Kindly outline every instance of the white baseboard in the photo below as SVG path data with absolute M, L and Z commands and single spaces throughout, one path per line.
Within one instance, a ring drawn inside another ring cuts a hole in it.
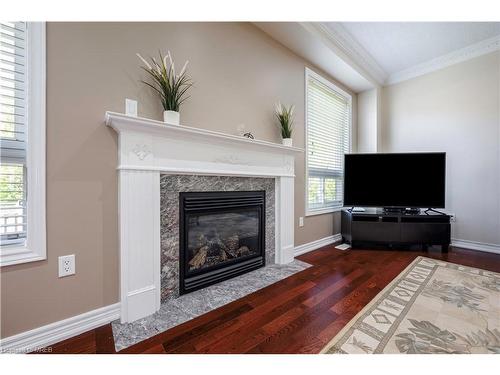
M 452 246 L 458 247 L 466 249 L 500 254 L 500 245 L 466 240 L 458 239 L 452 239 Z M 341 241 L 341 234 L 337 234 L 330 236 L 317 240 L 301 245 L 295 247 L 294 252 L 294 256 L 302 255 L 303 254 L 315 250 L 319 248 L 336 242 Z
M 298 256 L 303 254 L 334 243 L 342 240 L 342 238 L 340 233 L 334 235 L 326 237 L 304 244 L 294 247 L 294 256 Z
M 500 245 L 494 244 L 485 243 L 473 241 L 457 239 L 452 239 L 452 241 L 451 245 L 454 246 L 467 249 L 480 251 L 493 253 L 500 254 Z
M 120 318 L 120 304 L 116 303 L 69 318 L 9 337 L 0 340 L 0 352 L 5 353 L 25 353 L 37 350 L 75 336 L 113 321 Z

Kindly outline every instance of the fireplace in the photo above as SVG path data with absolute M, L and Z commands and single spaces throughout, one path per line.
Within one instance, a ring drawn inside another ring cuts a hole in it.
M 279 264 L 286 264 L 294 260 L 294 199 L 295 157 L 303 153 L 302 149 L 279 144 L 185 126 L 170 125 L 157 121 L 106 112 L 106 124 L 118 133 L 118 173 L 120 269 L 120 319 L 122 323 L 132 322 L 152 314 L 160 309 L 161 302 L 179 295 L 179 233 L 179 192 L 203 191 L 266 190 L 266 265 L 273 261 Z M 167 175 L 183 175 L 181 183 L 171 189 L 160 182 L 168 183 Z M 197 185 L 203 177 L 221 178 L 218 183 Z M 267 182 L 256 183 L 260 180 L 272 179 L 272 189 Z M 235 179 L 226 185 L 226 178 Z
M 180 277 L 179 290 L 180 294 L 184 294 L 242 274 L 264 266 L 265 262 L 265 191 L 219 191 L 215 192 L 179 192 L 179 216 Z

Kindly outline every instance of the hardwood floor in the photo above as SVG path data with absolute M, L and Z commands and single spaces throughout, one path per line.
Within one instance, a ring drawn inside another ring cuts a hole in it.
M 310 268 L 272 285 L 137 344 L 124 350 L 119 353 L 318 353 L 327 342 L 416 257 L 421 255 L 493 271 L 500 272 L 500 255 L 450 247 L 449 253 L 415 251 L 359 250 L 339 251 L 331 245 L 303 255 L 298 259 L 313 264 Z M 56 344 L 50 347 L 52 353 L 115 353 L 111 325 L 106 325 Z

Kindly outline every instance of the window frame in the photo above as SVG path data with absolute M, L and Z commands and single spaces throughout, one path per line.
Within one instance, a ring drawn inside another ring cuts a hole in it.
M 45 22 L 27 22 L 27 51 L 26 68 L 27 78 L 26 82 L 27 92 L 27 116 L 26 137 L 27 141 L 26 150 L 26 180 L 27 202 L 27 225 L 26 240 L 24 245 L 15 244 L 2 246 L 0 250 L 0 267 L 43 260 L 47 259 L 46 242 L 46 26 Z
M 309 80 L 310 77 L 324 84 L 338 94 L 344 97 L 349 102 L 349 111 L 348 115 L 349 119 L 349 152 L 352 152 L 353 146 L 353 131 L 352 110 L 353 112 L 352 103 L 352 95 L 335 84 L 309 68 L 305 66 L 305 111 L 304 109 L 305 117 L 304 121 L 305 127 L 305 190 L 305 216 L 312 216 L 326 214 L 340 211 L 343 206 L 343 199 L 340 205 L 331 207 L 313 208 L 309 208 L 309 146 L 308 135 L 309 131 L 308 126 L 308 102 Z

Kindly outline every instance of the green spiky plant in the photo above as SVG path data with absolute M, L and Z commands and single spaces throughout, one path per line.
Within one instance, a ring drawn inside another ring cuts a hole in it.
M 283 139 L 290 138 L 292 137 L 293 127 L 293 118 L 294 106 L 287 107 L 278 102 L 275 109 L 275 115 L 278 121 L 278 124 L 280 129 L 281 135 Z
M 153 79 L 152 83 L 142 80 L 142 82 L 154 90 L 159 96 L 163 107 L 165 111 L 174 111 L 179 112 L 180 105 L 190 96 L 186 96 L 188 89 L 192 86 L 192 82 L 186 73 L 186 67 L 190 61 L 186 61 L 179 74 L 175 75 L 175 67 L 169 50 L 166 56 L 162 56 L 161 50 L 159 53 L 160 60 L 158 63 L 155 58 L 151 58 L 151 64 L 138 53 L 137 55 L 145 65 L 141 67 Z

